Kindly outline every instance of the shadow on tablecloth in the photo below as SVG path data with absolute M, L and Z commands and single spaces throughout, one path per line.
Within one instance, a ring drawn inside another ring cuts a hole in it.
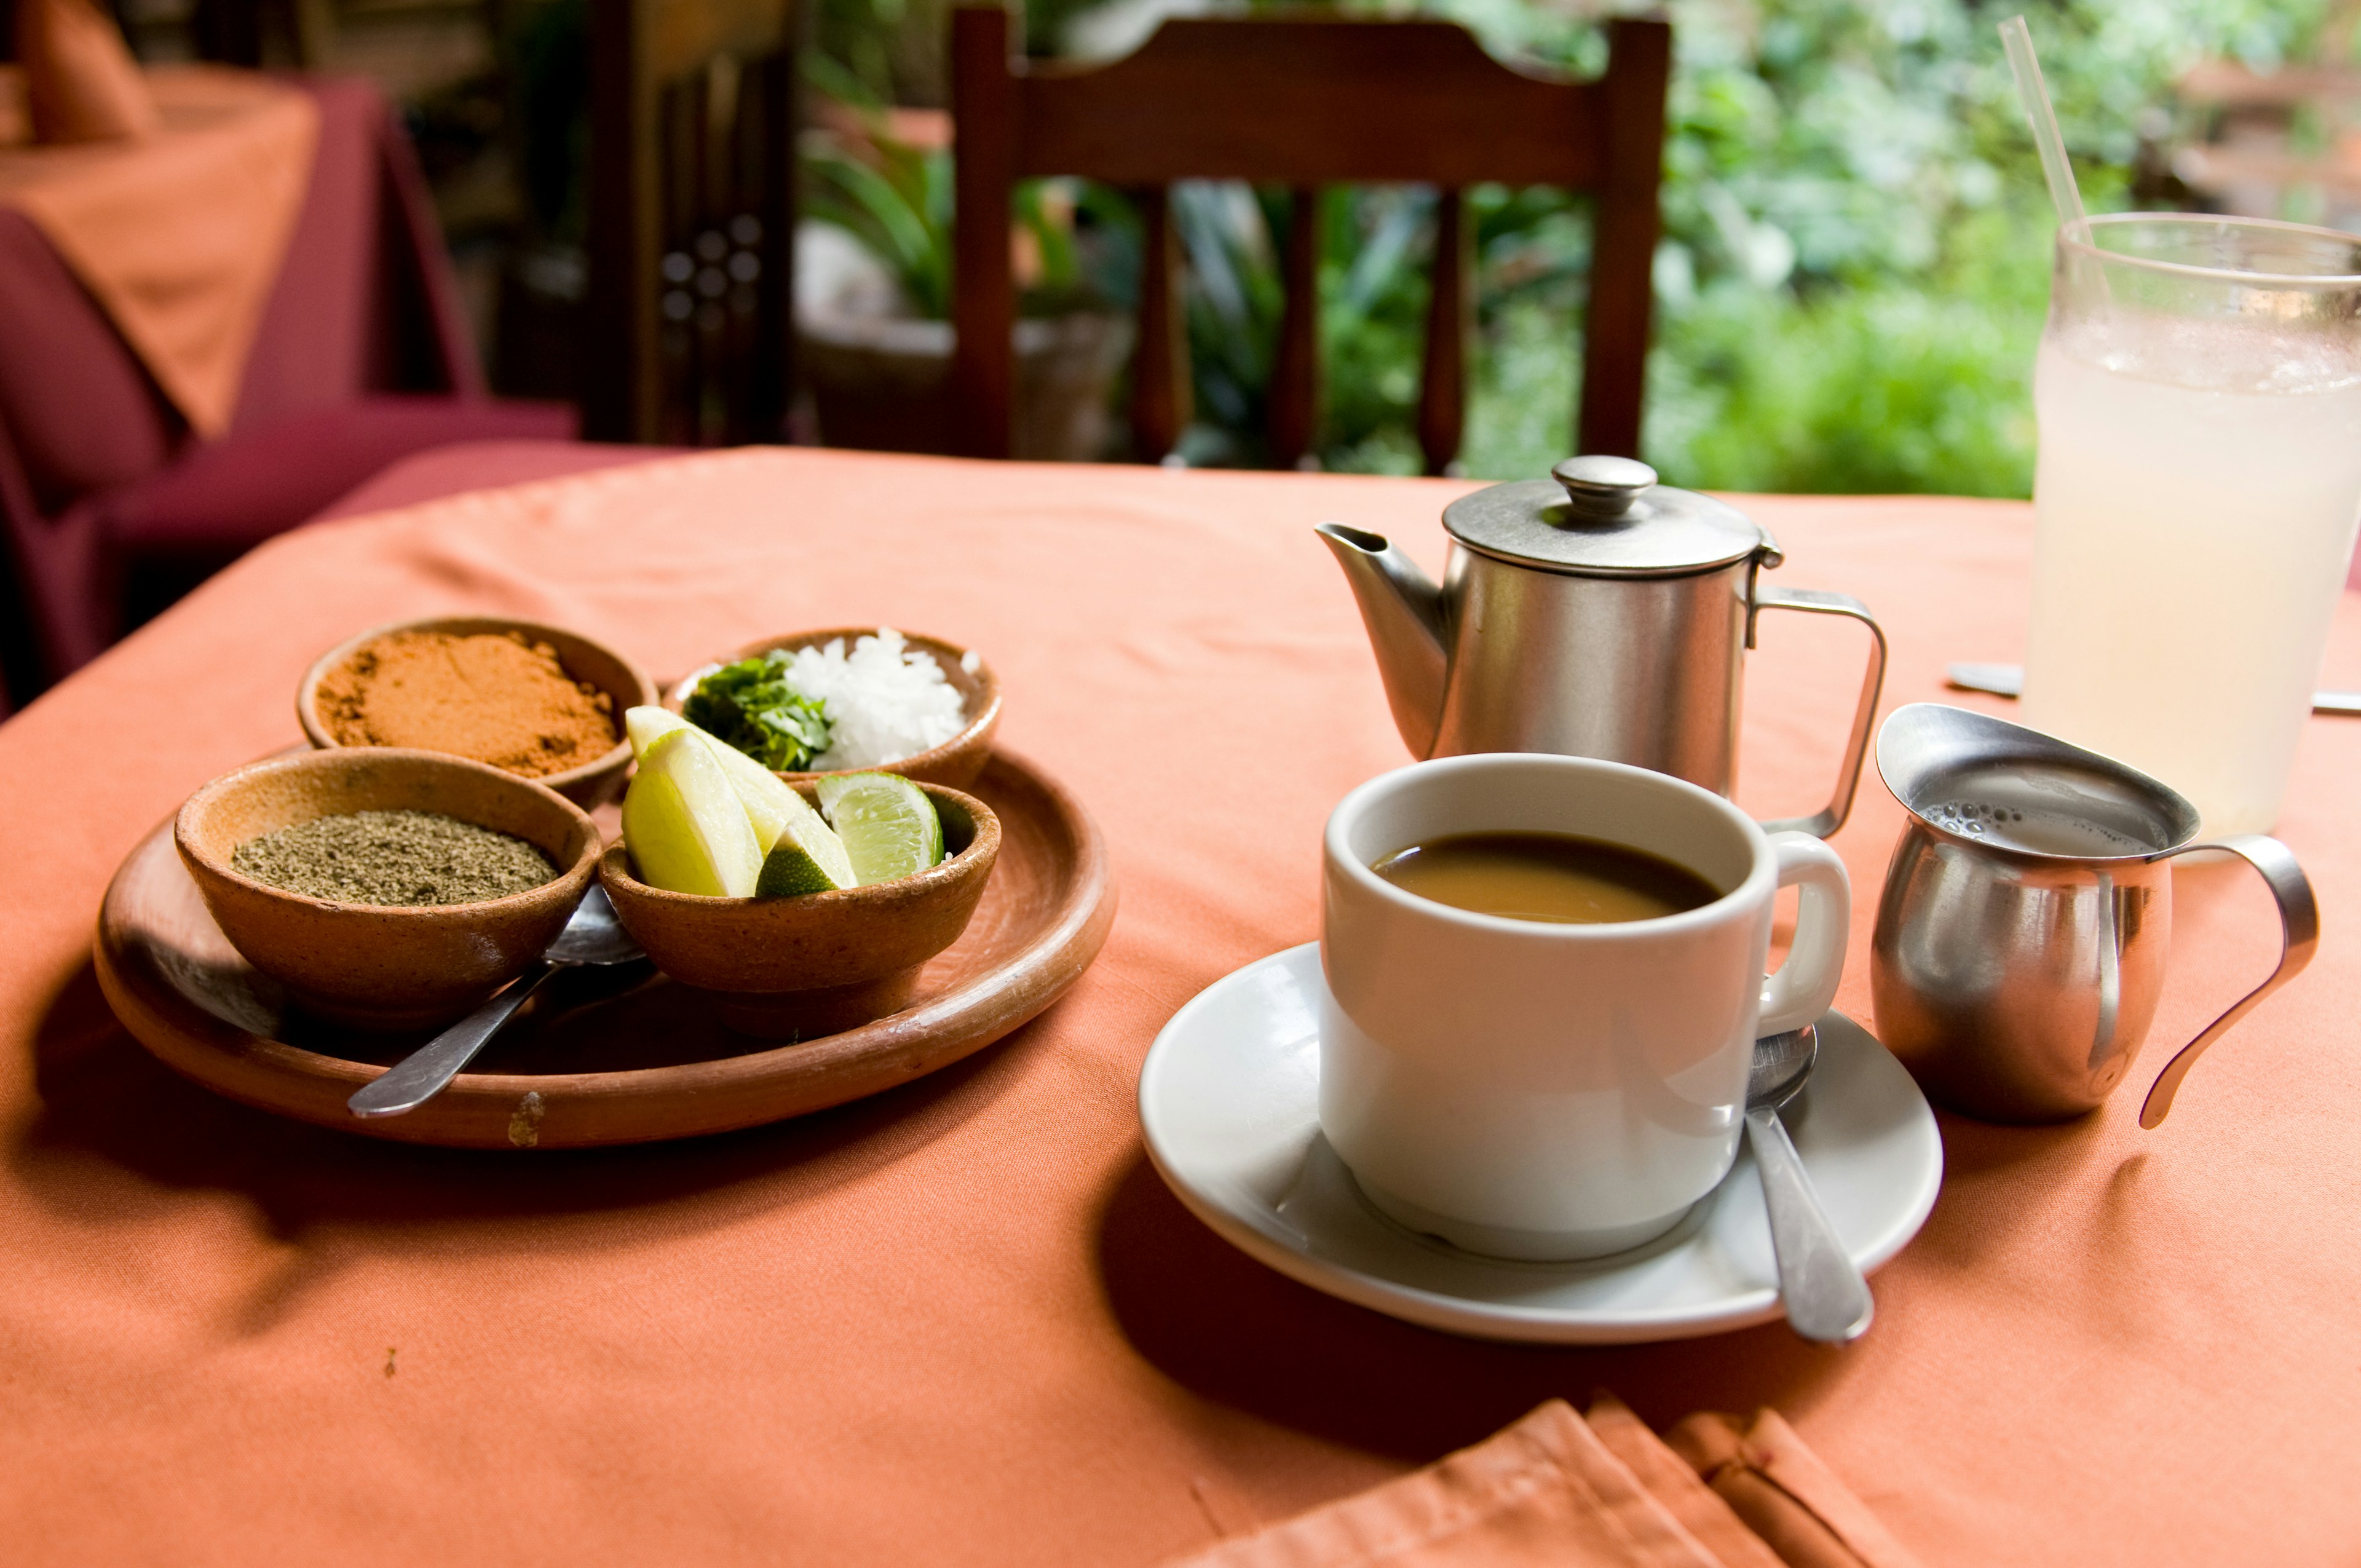
M 1875 1350 L 1875 1337 L 1848 1351 L 1806 1344 L 1780 1323 L 1707 1338 L 1647 1345 L 1587 1348 L 1521 1346 L 1471 1340 L 1414 1326 L 1324 1295 L 1267 1268 L 1229 1245 L 1185 1210 L 1142 1156 L 1120 1174 L 1104 1200 L 1098 1236 L 1100 1274 L 1117 1323 L 1141 1355 L 1198 1397 L 1335 1442 L 1421 1463 L 1485 1438 L 1554 1395 L 1582 1406 L 1600 1387 L 1618 1393 L 1659 1429 L 1699 1409 L 1747 1412 L 1766 1404 L 1800 1418 Z M 1873 1282 L 1883 1312 L 1908 1312 L 1914 1294 L 1947 1275 L 1978 1270 L 2018 1225 L 2048 1223 L 2010 1205 L 1951 1201 L 1985 1184 L 2013 1186 L 2029 1178 L 2050 1190 L 2079 1190 L 2073 1172 L 2108 1152 L 2099 1116 L 2041 1127 L 1994 1126 L 1938 1112 L 1947 1161 L 1944 1194 L 1913 1245 Z M 2110 1177 L 2100 1229 L 2138 1197 L 2144 1161 L 2136 1155 Z
M 229 1191 L 251 1201 L 270 1235 L 294 1249 L 288 1269 L 248 1297 L 233 1330 L 258 1334 L 286 1316 L 310 1288 L 359 1256 L 483 1252 L 542 1257 L 588 1253 L 708 1230 L 849 1184 L 950 1132 L 1008 1089 L 1028 1030 L 912 1083 L 843 1107 L 741 1133 L 611 1149 L 511 1153 L 407 1146 L 314 1126 L 241 1106 L 181 1079 L 148 1054 L 115 1020 L 85 963 L 49 1003 L 33 1042 L 38 1111 L 4 1155 L 13 1182 L 52 1212 L 96 1229 L 143 1226 L 182 1203 L 191 1191 Z M 333 1245 L 306 1245 L 333 1229 Z
M 1806 1409 L 1843 1368 L 1846 1353 L 1806 1344 L 1780 1323 L 1706 1339 L 1642 1346 L 1563 1348 L 1493 1343 L 1422 1329 L 1321 1294 L 1265 1267 L 1227 1245 L 1184 1210 L 1142 1157 L 1125 1170 L 1108 1193 L 1098 1237 L 1102 1278 L 1118 1323 L 1136 1349 L 1162 1372 L 1200 1397 L 1340 1443 L 1420 1462 L 1481 1440 L 1554 1395 L 1584 1404 L 1597 1388 L 1613 1389 L 1659 1428 L 1699 1408 L 1746 1411 L 1767 1403 L 1793 1414 Z

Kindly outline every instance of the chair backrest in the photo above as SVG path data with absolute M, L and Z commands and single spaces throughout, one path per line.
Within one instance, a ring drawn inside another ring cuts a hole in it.
M 1098 67 L 1013 60 L 1009 15 L 994 5 L 954 11 L 950 60 L 957 169 L 951 432 L 961 452 L 1006 456 L 1013 409 L 1011 191 L 1019 179 L 1056 175 L 1093 178 L 1129 190 L 1143 217 L 1143 267 L 1131 411 L 1135 455 L 1154 462 L 1171 451 L 1190 416 L 1179 256 L 1166 191 L 1178 179 L 1232 179 L 1290 186 L 1294 214 L 1283 255 L 1286 301 L 1268 402 L 1272 461 L 1293 466 L 1312 447 L 1317 404 L 1317 187 L 1341 182 L 1404 182 L 1439 187 L 1438 223 L 1418 436 L 1431 472 L 1455 457 L 1464 426 L 1473 265 L 1466 187 L 1483 182 L 1564 187 L 1596 196 L 1577 451 L 1636 455 L 1650 312 L 1671 29 L 1660 21 L 1621 18 L 1609 23 L 1609 66 L 1595 82 L 1543 77 L 1492 60 L 1466 29 L 1449 22 L 1305 17 L 1170 19 L 1132 56 Z
M 187 429 L 103 311 L 36 225 L 14 211 L 0 213 L 0 547 L 11 555 L 0 576 L 0 665 L 10 662 L 9 641 L 27 624 L 38 633 L 41 669 L 16 687 L 20 701 L 41 678 L 59 678 L 102 652 L 113 610 L 105 543 L 81 501 L 154 475 L 189 445 Z M 380 89 L 357 78 L 307 80 L 321 116 L 307 193 L 243 367 L 233 433 L 379 391 L 445 391 L 480 396 L 484 385 L 439 228 L 408 143 Z
M 781 440 L 793 381 L 792 272 L 796 205 L 796 49 L 807 9 L 796 0 L 593 0 L 590 250 L 591 341 L 585 411 L 586 434 L 600 439 L 697 445 Z

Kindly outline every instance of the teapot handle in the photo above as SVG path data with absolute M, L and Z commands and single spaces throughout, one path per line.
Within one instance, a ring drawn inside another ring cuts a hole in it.
M 1760 825 L 1767 834 L 1794 829 L 1825 839 L 1841 828 L 1848 817 L 1855 797 L 1881 692 L 1887 657 L 1887 642 L 1881 628 L 1862 601 L 1844 594 L 1822 590 L 1781 588 L 1757 583 L 1753 589 L 1747 628 L 1747 646 L 1753 645 L 1753 614 L 1763 609 L 1780 609 L 1853 618 L 1868 627 L 1872 642 L 1850 735 L 1839 768 L 1836 789 L 1828 806 L 1811 817 L 1766 820 Z
M 2194 843 L 2153 858 L 2158 861 L 2199 850 L 2225 850 L 2244 858 L 2260 873 L 2275 900 L 2282 925 L 2283 948 L 2278 965 L 2264 981 L 2228 1009 L 2173 1057 L 2159 1074 L 2143 1103 L 2138 1124 L 2151 1130 L 2166 1118 L 2180 1084 L 2199 1057 L 2264 999 L 2307 966 L 2317 947 L 2320 919 L 2312 886 L 2292 852 L 2280 841 L 2266 835 L 2244 834 Z

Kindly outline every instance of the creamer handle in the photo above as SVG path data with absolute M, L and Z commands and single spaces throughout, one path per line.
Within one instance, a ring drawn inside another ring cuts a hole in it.
M 2269 994 L 2306 968 L 2317 947 L 2320 919 L 2312 888 L 2292 852 L 2282 842 L 2268 836 L 2248 834 L 2194 843 L 2157 859 L 2207 850 L 2225 850 L 2244 858 L 2261 874 L 2274 899 L 2282 923 L 2283 948 L 2277 966 L 2262 982 L 2224 1012 L 2170 1059 L 2151 1087 L 2140 1113 L 2139 1125 L 2152 1130 L 2166 1118 L 2180 1086 L 2199 1057 Z

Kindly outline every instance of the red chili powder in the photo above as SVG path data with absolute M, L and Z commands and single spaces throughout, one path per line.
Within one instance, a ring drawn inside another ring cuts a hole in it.
M 568 675 L 553 647 L 530 642 L 520 632 L 461 634 L 432 630 L 399 631 L 363 645 L 320 683 L 316 709 L 324 727 L 340 744 L 418 748 L 469 757 L 530 778 L 556 773 L 597 760 L 616 746 L 618 734 L 609 696 Z

